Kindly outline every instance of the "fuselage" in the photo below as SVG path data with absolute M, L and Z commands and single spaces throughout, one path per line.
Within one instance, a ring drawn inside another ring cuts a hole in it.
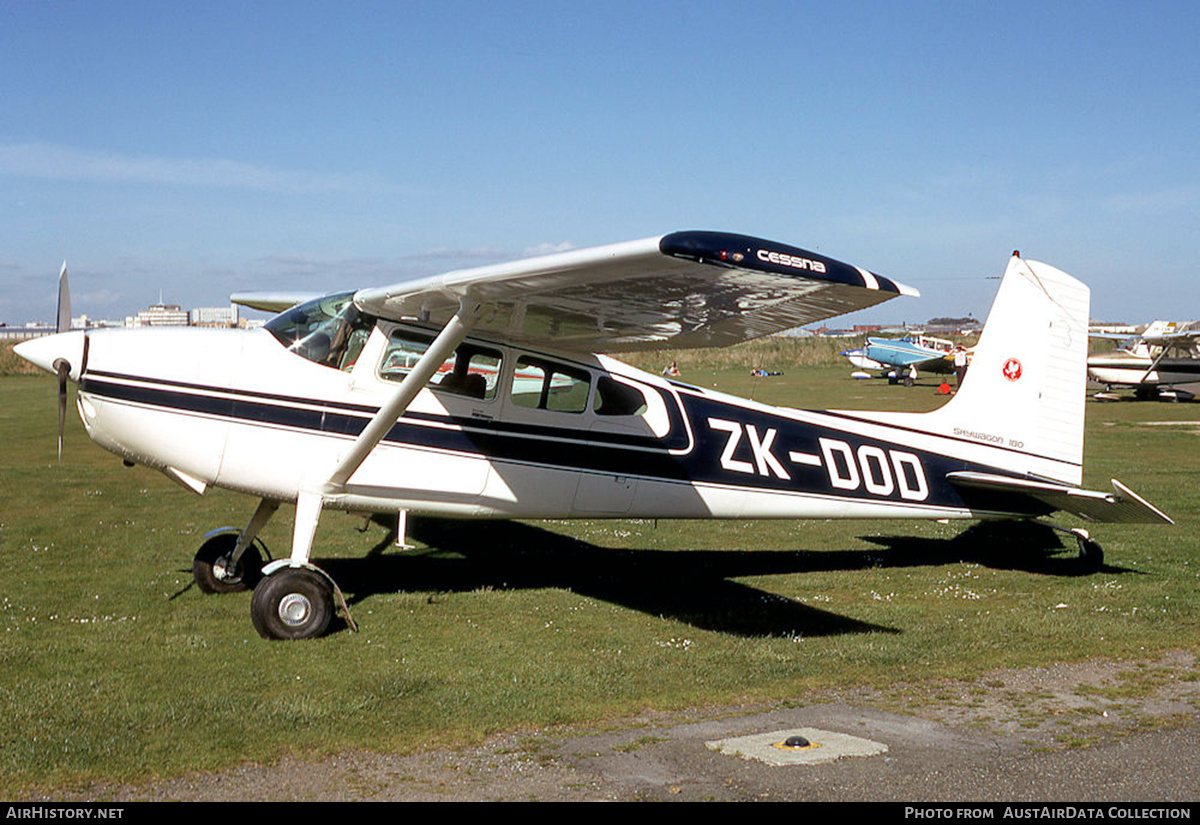
M 1090 355 L 1088 359 L 1088 373 L 1093 380 L 1111 386 L 1167 385 L 1200 385 L 1200 358 L 1183 356 L 1177 357 L 1172 356 L 1159 359 L 1148 352 L 1118 350 L 1114 352 Z
M 339 493 L 326 496 L 326 507 L 369 512 L 407 511 L 455 517 L 498 518 L 638 517 L 668 518 L 966 518 L 1028 512 L 950 485 L 946 473 L 967 470 L 1004 474 L 1007 448 L 975 432 L 935 436 L 896 414 L 803 411 L 760 404 L 651 375 L 608 357 L 529 350 L 469 337 L 431 383 L 421 392 Z M 270 332 L 179 328 L 89 332 L 82 362 L 75 370 L 80 416 L 94 441 L 130 461 L 159 469 L 198 492 L 214 485 L 277 501 L 294 501 L 299 491 L 319 486 L 389 395 L 432 330 L 382 321 L 368 326 L 349 363 L 331 364 L 287 346 Z
M 950 358 L 953 342 L 921 336 L 913 338 L 894 339 L 874 337 L 868 337 L 861 349 L 843 352 L 851 364 L 861 369 L 876 370 L 894 368 L 905 369 L 916 364 L 925 372 L 952 372 L 954 363 Z

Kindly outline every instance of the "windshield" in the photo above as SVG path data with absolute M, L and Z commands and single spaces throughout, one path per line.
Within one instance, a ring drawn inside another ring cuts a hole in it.
M 374 320 L 359 313 L 352 301 L 353 292 L 346 292 L 327 296 L 298 305 L 276 316 L 266 323 L 265 327 L 289 350 L 313 362 L 338 369 L 348 370 L 353 366 L 371 330 Z

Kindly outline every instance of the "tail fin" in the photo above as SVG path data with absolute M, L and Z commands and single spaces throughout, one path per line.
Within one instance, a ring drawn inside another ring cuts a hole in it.
M 946 405 L 927 417 L 934 430 L 948 434 L 979 433 L 1004 439 L 1005 445 L 1028 457 L 1021 467 L 1006 467 L 1077 486 L 1082 478 L 1090 290 L 1083 283 L 1047 264 L 1025 260 L 1013 253 L 959 393 Z
M 1082 479 L 1087 351 L 1090 292 L 1087 286 L 1048 264 L 1025 260 L 1013 253 L 959 392 L 947 404 L 931 413 L 875 415 L 876 420 L 886 420 L 926 432 L 997 449 L 975 456 L 1006 472 L 1078 486 Z

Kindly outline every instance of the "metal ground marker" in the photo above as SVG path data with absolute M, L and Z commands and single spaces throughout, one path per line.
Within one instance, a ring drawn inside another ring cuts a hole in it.
M 845 757 L 857 757 L 879 755 L 888 752 L 886 745 L 846 734 L 812 728 L 791 729 L 706 742 L 708 748 L 726 755 L 756 760 L 775 766 L 824 764 Z M 789 740 L 797 737 L 806 740 L 808 745 L 788 744 Z

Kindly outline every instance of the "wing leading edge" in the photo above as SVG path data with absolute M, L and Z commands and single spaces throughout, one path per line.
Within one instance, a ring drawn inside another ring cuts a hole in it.
M 516 343 L 587 352 L 615 352 L 650 349 L 726 346 L 867 307 L 900 295 L 919 295 L 913 288 L 814 252 L 749 236 L 720 232 L 684 231 L 664 236 L 457 271 L 387 287 L 360 290 L 353 299 L 361 310 L 389 319 L 417 318 L 441 326 L 457 311 L 462 300 L 479 301 L 487 308 L 474 330 Z

